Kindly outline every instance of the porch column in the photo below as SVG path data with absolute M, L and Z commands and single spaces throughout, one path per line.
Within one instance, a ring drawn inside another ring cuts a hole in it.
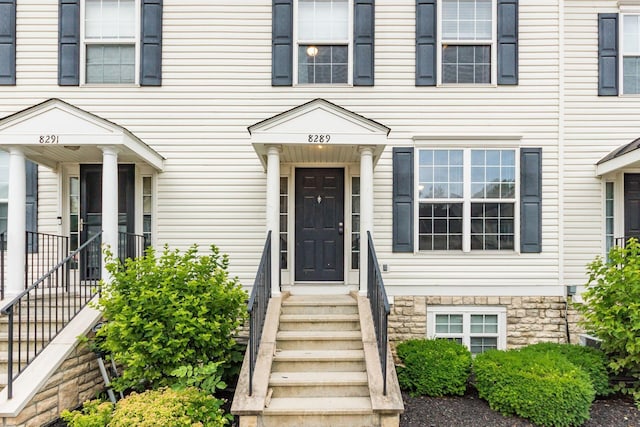
M 7 224 L 7 280 L 5 292 L 5 298 L 17 295 L 25 289 L 25 267 L 26 257 L 25 253 L 26 245 L 26 161 L 22 147 L 11 147 L 9 151 L 9 178 Z
M 279 218 L 280 214 L 280 154 L 281 150 L 279 146 L 271 146 L 268 148 L 267 167 L 266 221 L 267 229 L 272 231 L 271 240 L 271 275 L 272 295 L 280 295 L 280 266 L 279 262 L 280 256 L 280 222 Z
M 114 257 L 118 257 L 118 148 L 111 146 L 101 146 L 103 153 L 102 176 L 102 244 L 103 248 L 108 246 Z M 102 279 L 107 283 L 111 280 L 103 262 L 102 269 Z
M 359 265 L 360 279 L 360 292 L 363 296 L 367 294 L 368 263 L 368 246 L 367 231 L 370 231 L 373 235 L 373 147 L 361 147 L 360 150 L 360 242 L 360 261 Z

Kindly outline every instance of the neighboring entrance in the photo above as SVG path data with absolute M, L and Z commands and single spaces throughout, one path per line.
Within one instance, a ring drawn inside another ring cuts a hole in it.
M 80 171 L 80 246 L 82 244 L 102 230 L 102 165 L 96 164 L 80 164 Z M 135 172 L 134 165 L 118 165 L 118 232 L 123 233 L 134 233 L 134 180 Z M 99 279 L 101 270 L 100 258 L 81 260 L 81 279 Z
M 344 281 L 344 169 L 330 168 L 297 168 L 295 172 L 295 281 Z
M 640 174 L 624 174 L 624 235 L 626 239 L 633 237 L 640 238 Z

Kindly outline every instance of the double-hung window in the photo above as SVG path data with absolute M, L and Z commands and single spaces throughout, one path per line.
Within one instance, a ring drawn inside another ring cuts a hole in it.
M 349 69 L 351 51 L 350 47 L 351 43 L 350 31 L 351 13 L 350 0 L 297 0 L 297 32 L 295 53 L 297 60 L 297 84 L 350 84 Z
M 640 14 L 624 14 L 622 21 L 622 71 L 623 93 L 628 94 L 640 94 Z
M 464 251 L 487 250 L 515 250 L 517 197 L 516 190 L 516 149 L 466 149 L 420 149 L 418 157 L 418 231 L 419 251 L 438 250 L 460 250 Z
M 495 0 L 443 0 L 438 2 L 440 21 L 440 50 L 439 55 L 441 67 L 440 83 L 447 84 L 489 84 L 495 82 L 496 44 L 496 29 L 494 24 L 496 13 Z
M 437 338 L 453 340 L 462 344 L 469 348 L 472 354 L 479 354 L 492 349 L 506 349 L 506 311 L 504 307 L 477 307 L 435 306 L 427 308 L 427 334 L 429 338 Z
M 138 66 L 136 60 L 139 56 L 139 32 L 138 23 L 140 19 L 138 12 L 140 8 L 138 0 L 85 0 L 83 16 L 83 30 L 84 82 L 88 84 L 137 84 Z

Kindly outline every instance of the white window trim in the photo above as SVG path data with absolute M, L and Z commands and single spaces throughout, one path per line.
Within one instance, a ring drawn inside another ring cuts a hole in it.
M 431 339 L 440 338 L 462 338 L 462 343 L 469 349 L 471 348 L 470 341 L 470 337 L 497 337 L 497 348 L 500 350 L 506 350 L 506 333 L 507 329 L 506 314 L 506 307 L 498 306 L 427 306 L 427 338 Z M 463 334 L 437 334 L 435 331 L 436 314 L 463 315 Z M 498 330 L 497 334 L 471 334 L 470 327 L 470 322 L 471 316 L 476 314 L 481 315 L 497 315 L 498 319 Z
M 492 27 L 491 32 L 492 36 L 491 40 L 443 40 L 442 33 L 442 19 L 443 15 L 442 10 L 442 1 L 436 2 L 437 10 L 437 21 L 436 25 L 437 31 L 437 39 L 436 66 L 437 86 L 445 86 L 466 87 L 464 86 L 476 87 L 497 86 L 497 0 L 492 0 Z M 490 45 L 490 58 L 491 62 L 490 71 L 490 83 L 442 83 L 443 70 L 442 65 L 442 50 L 444 44 L 463 45 Z
M 471 253 L 475 254 L 486 253 L 519 253 L 520 249 L 520 161 L 519 148 L 506 146 L 479 146 L 475 147 L 445 146 L 428 146 L 416 147 L 416 155 L 414 155 L 414 201 L 414 242 L 414 253 L 440 253 L 444 252 L 451 253 Z M 515 199 L 476 199 L 471 197 L 471 152 L 474 150 L 496 151 L 507 150 L 513 150 L 515 154 Z M 463 199 L 421 199 L 419 193 L 420 171 L 420 157 L 418 153 L 422 150 L 463 150 Z M 456 250 L 419 250 L 419 206 L 422 201 L 433 203 L 463 203 L 462 251 Z M 494 203 L 514 203 L 514 250 L 471 249 L 471 202 Z
M 80 54 L 79 61 L 80 81 L 82 86 L 97 86 L 104 87 L 115 86 L 119 87 L 126 86 L 139 86 L 140 63 L 141 27 L 141 5 L 140 0 L 134 0 L 134 9 L 135 13 L 134 22 L 135 28 L 134 32 L 135 38 L 106 40 L 104 39 L 85 39 L 85 26 L 86 0 L 80 1 Z M 135 63 L 134 70 L 134 83 L 86 83 L 86 53 L 87 45 L 107 45 L 109 44 L 134 44 L 134 59 Z
M 353 51 L 354 11 L 353 0 L 348 0 L 348 24 L 347 33 L 349 38 L 345 40 L 326 41 L 320 42 L 313 40 L 298 40 L 298 34 L 299 30 L 298 25 L 298 1 L 293 1 L 293 52 L 292 56 L 293 78 L 293 86 L 300 86 L 304 87 L 315 86 L 353 86 Z M 318 46 L 327 45 L 347 45 L 348 56 L 347 83 L 304 83 L 300 84 L 298 81 L 298 51 L 299 45 L 309 45 L 309 44 Z

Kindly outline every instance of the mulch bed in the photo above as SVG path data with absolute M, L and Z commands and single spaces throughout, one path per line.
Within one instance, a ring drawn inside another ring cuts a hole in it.
M 506 417 L 490 409 L 487 402 L 479 398 L 475 390 L 470 389 L 466 395 L 458 397 L 412 397 L 403 392 L 405 411 L 400 420 L 400 427 L 456 427 L 460 426 L 469 427 L 525 427 L 536 426 L 530 422 L 517 417 Z M 591 419 L 585 423 L 583 427 L 640 427 L 640 412 L 634 405 L 632 400 L 623 396 L 615 396 L 610 398 L 594 401 L 591 410 Z

